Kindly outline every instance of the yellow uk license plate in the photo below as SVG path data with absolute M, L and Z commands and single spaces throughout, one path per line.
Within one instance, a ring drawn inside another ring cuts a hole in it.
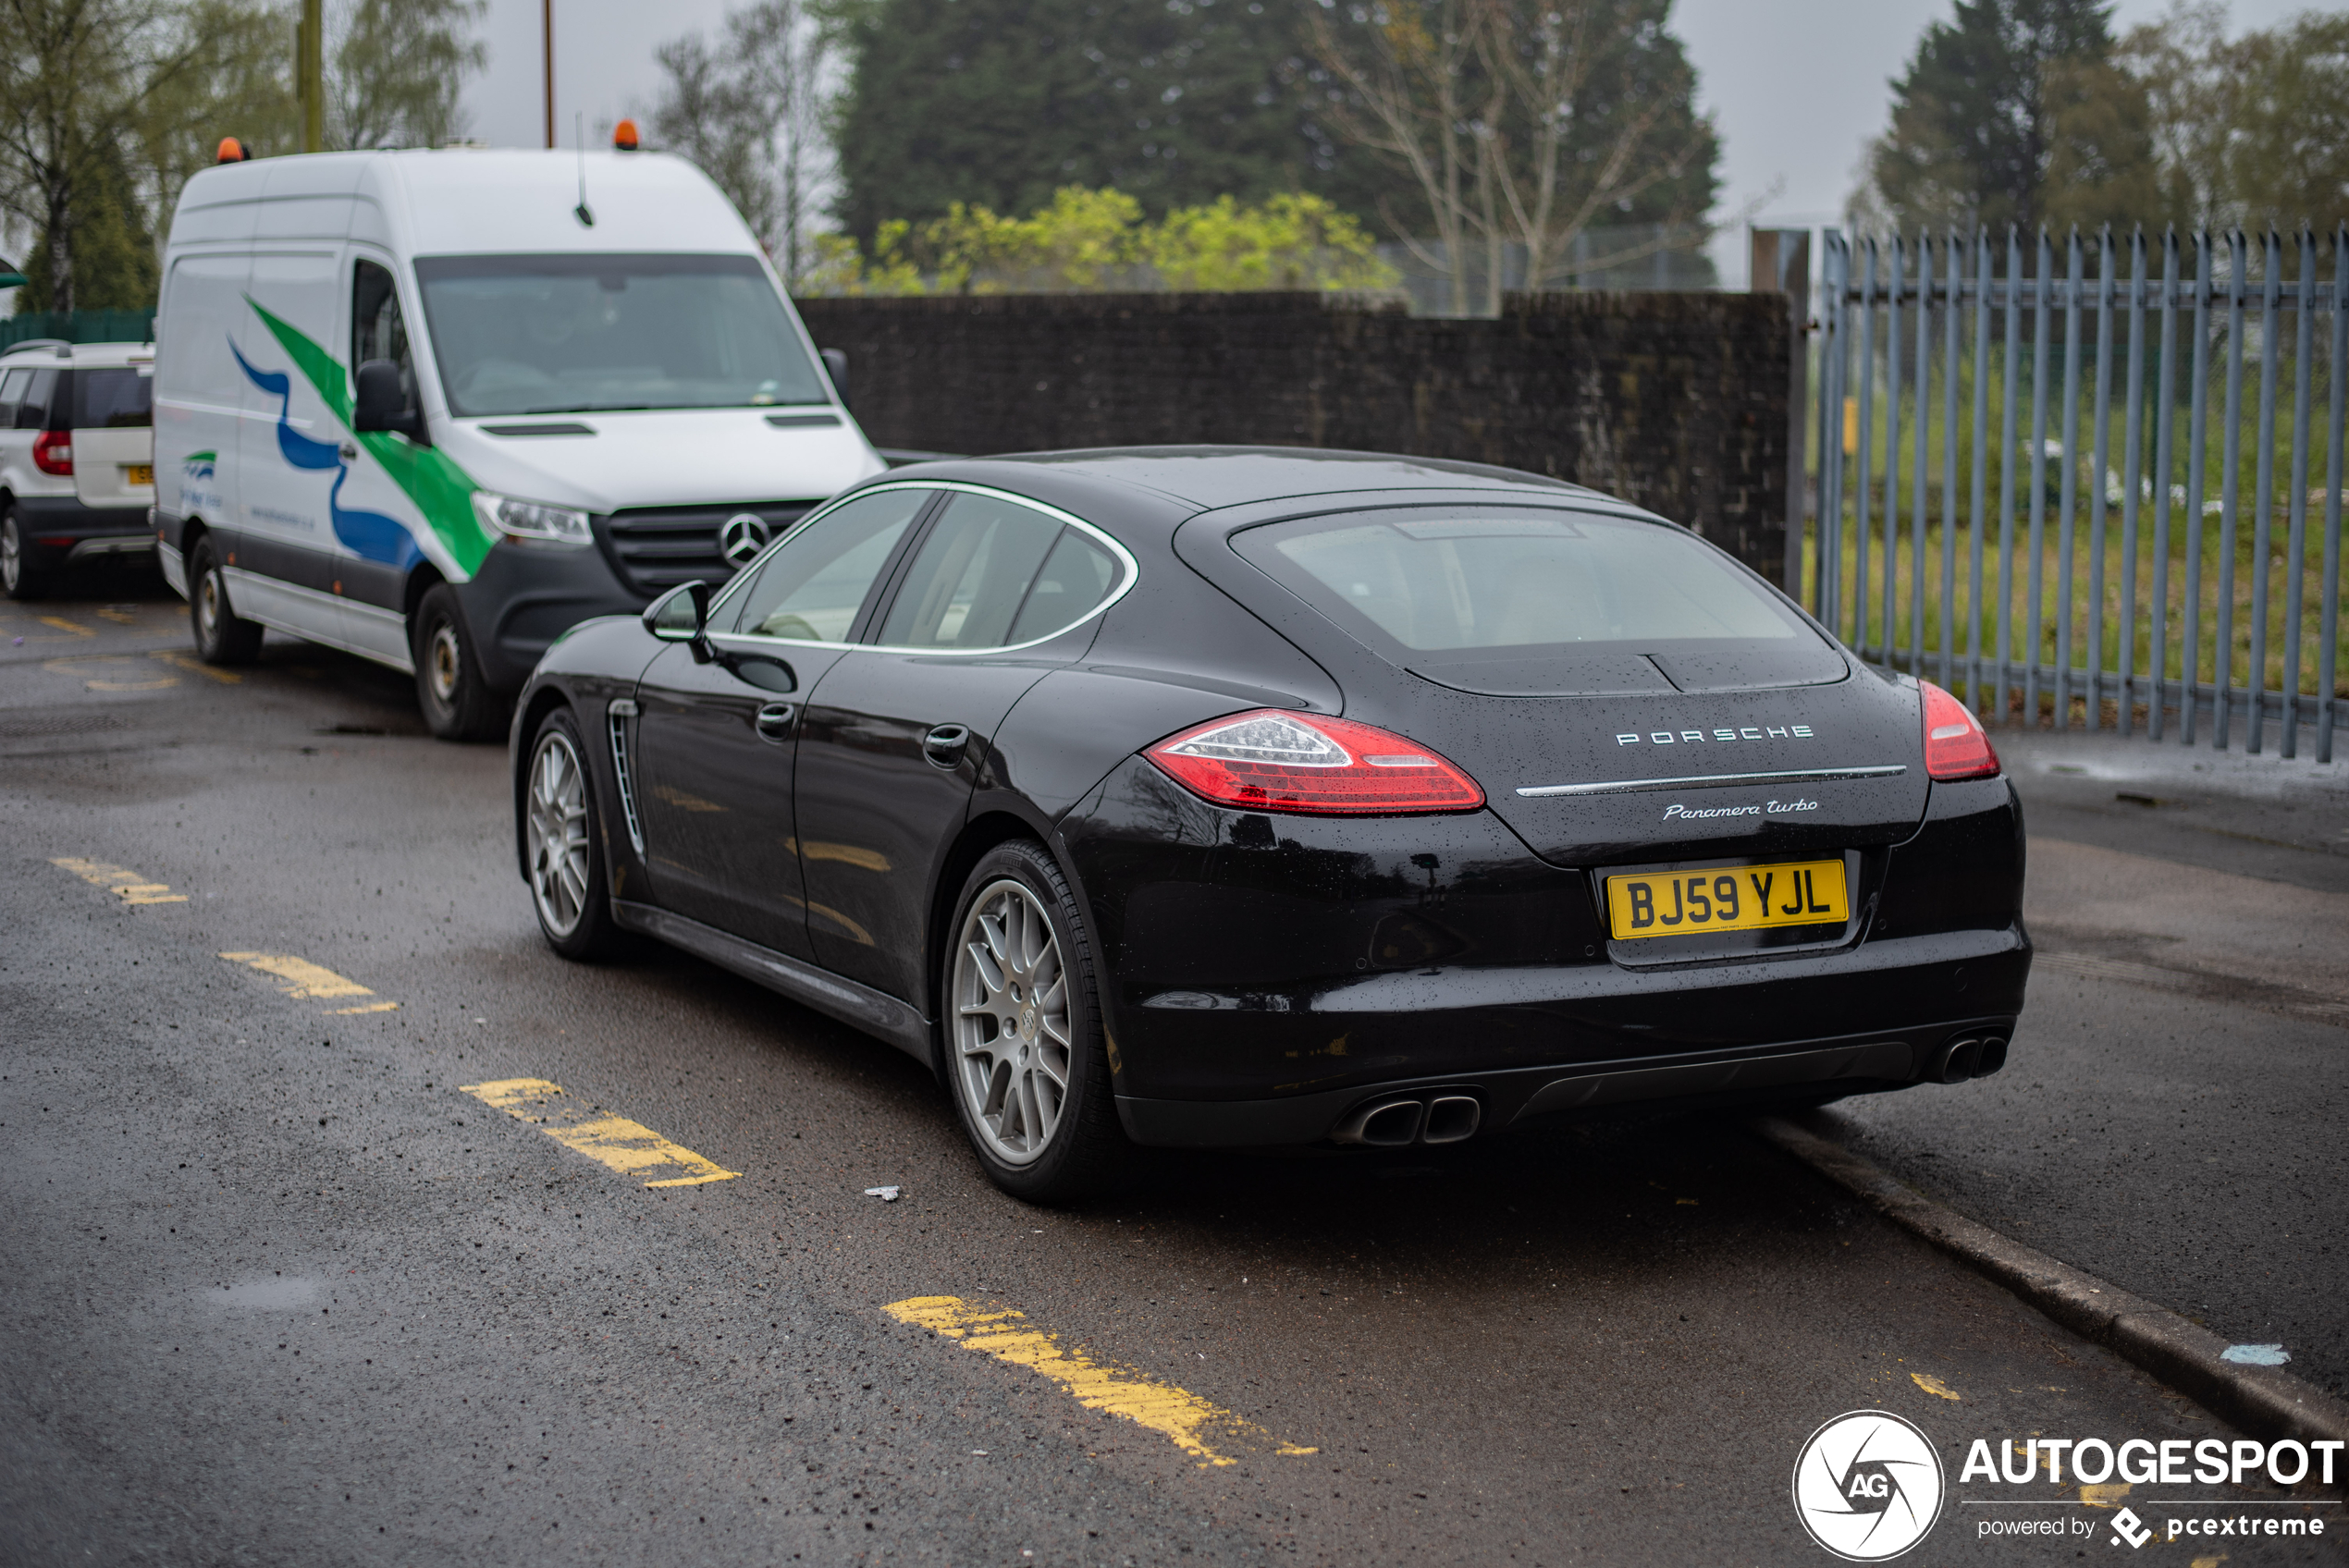
M 1836 859 L 1686 872 L 1636 874 L 1607 876 L 1605 886 L 1612 937 L 1620 940 L 1845 922 L 1849 912 L 1844 863 Z
M 124 464 L 125 483 L 129 485 L 140 486 L 152 485 L 154 482 L 154 469 L 152 464 Z

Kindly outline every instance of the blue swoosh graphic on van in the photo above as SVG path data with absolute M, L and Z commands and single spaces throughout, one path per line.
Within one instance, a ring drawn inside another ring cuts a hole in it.
M 290 378 L 288 373 L 263 371 L 247 360 L 231 338 L 228 346 L 244 374 L 258 388 L 279 400 L 276 432 L 281 455 L 293 468 L 308 471 L 338 471 L 327 498 L 333 530 L 338 540 L 362 558 L 407 570 L 424 558 L 409 529 L 397 520 L 380 513 L 341 507 L 339 494 L 350 474 L 350 464 L 342 458 L 338 442 L 319 442 L 292 428 L 289 422 Z

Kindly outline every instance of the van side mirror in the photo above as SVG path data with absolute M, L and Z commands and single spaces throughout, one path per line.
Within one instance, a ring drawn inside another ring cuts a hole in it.
M 659 641 L 691 643 L 696 663 L 707 663 L 711 654 L 706 632 L 710 591 L 707 583 L 697 579 L 672 589 L 654 601 L 643 613 L 642 621 L 648 632 Z
M 399 366 L 391 360 L 364 361 L 357 369 L 355 379 L 355 398 L 351 424 L 354 432 L 395 432 L 421 441 L 424 423 L 421 412 L 409 408 L 401 385 Z
M 843 407 L 851 407 L 849 359 L 844 350 L 834 349 L 822 349 L 820 354 L 830 378 Z

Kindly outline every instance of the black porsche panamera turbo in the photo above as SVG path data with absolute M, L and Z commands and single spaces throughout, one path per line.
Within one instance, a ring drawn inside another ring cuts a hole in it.
M 1015 1194 L 1054 1202 L 1092 1191 L 1126 1145 L 1436 1144 L 1634 1102 L 1798 1103 L 1985 1075 L 2002 1065 L 2028 972 L 2021 808 L 1980 726 L 1939 687 L 1868 668 L 1766 582 L 1681 527 L 1594 492 L 1511 471 L 1422 459 L 1286 449 L 1143 448 L 948 461 L 899 470 L 843 494 L 715 589 L 689 583 L 636 617 L 585 622 L 552 647 L 518 702 L 513 737 L 517 848 L 547 939 L 566 956 L 591 957 L 633 931 L 679 946 L 896 1045 L 938 1071 L 990 1175 Z

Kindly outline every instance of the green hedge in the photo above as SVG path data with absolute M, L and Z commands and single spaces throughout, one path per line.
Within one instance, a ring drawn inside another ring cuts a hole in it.
M 59 338 L 77 343 L 115 342 L 148 342 L 154 340 L 154 310 L 95 310 L 67 312 L 33 312 L 0 319 L 0 350 L 30 338 Z

